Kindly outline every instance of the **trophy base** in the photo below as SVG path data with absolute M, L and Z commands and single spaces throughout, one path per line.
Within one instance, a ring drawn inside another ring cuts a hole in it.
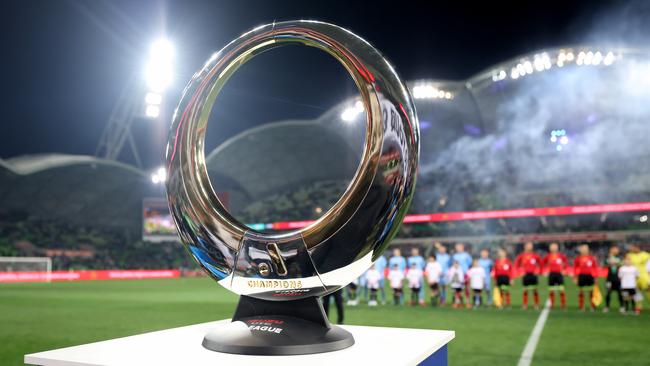
M 237 309 L 231 323 L 225 325 L 215 329 L 206 335 L 202 343 L 205 348 L 214 351 L 228 353 L 252 355 L 294 355 L 319 353 L 340 350 L 351 346 L 355 343 L 352 334 L 342 328 L 331 325 L 326 316 L 319 298 L 315 297 L 291 301 L 270 301 L 241 296 Z

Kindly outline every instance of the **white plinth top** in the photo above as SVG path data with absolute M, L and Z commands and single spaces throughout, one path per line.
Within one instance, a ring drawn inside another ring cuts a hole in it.
M 445 345 L 455 337 L 455 332 L 451 331 L 355 326 L 341 326 L 353 334 L 356 342 L 353 346 L 343 350 L 318 354 L 289 356 L 248 356 L 220 353 L 205 349 L 201 345 L 204 335 L 218 324 L 230 320 L 222 320 L 121 338 L 26 355 L 25 364 L 48 366 L 153 365 L 159 366 L 170 365 L 232 365 L 241 366 L 280 365 L 284 366 L 347 365 L 363 362 L 367 364 L 416 365 Z

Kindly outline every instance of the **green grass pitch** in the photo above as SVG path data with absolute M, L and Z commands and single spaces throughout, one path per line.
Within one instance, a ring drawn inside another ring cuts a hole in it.
M 226 318 L 232 316 L 237 297 L 205 277 L 167 280 L 98 281 L 56 283 L 0 284 L 0 365 L 21 365 L 24 354 L 157 330 Z M 384 305 L 372 308 L 362 304 L 355 307 L 346 307 L 346 324 L 456 330 L 456 338 L 449 347 L 450 365 L 515 365 L 539 314 L 535 310 L 520 311 L 521 288 L 517 285 L 513 289 L 514 308 L 510 310 L 482 309 L 477 310 Z M 570 310 L 566 311 L 552 310 L 544 329 L 532 365 L 647 365 L 649 353 L 647 340 L 650 318 L 647 313 L 637 316 L 624 316 L 615 311 L 608 313 L 581 313 L 576 310 L 577 298 L 574 285 L 570 282 L 567 287 Z M 542 285 L 542 300 L 547 297 Z

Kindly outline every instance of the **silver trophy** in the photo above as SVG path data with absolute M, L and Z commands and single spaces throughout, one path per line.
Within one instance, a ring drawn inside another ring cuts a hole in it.
M 329 323 L 320 302 L 320 297 L 340 289 L 365 272 L 384 250 L 397 231 L 406 213 L 414 193 L 419 153 L 419 128 L 412 97 L 390 63 L 369 43 L 346 29 L 327 23 L 303 20 L 276 23 L 258 27 L 244 34 L 213 55 L 189 83 L 174 114 L 167 149 L 167 198 L 182 242 L 206 273 L 227 289 L 241 295 L 232 323 L 208 334 L 202 343 L 206 348 L 222 352 L 252 354 L 302 354 L 330 351 L 350 347 L 355 342 L 350 333 Z M 339 200 L 315 222 L 295 231 L 271 234 L 255 231 L 235 219 L 218 199 L 208 177 L 204 149 L 205 132 L 213 104 L 228 79 L 241 65 L 262 52 L 287 44 L 300 44 L 320 49 L 336 58 L 347 70 L 358 88 L 366 114 L 366 135 L 361 161 L 351 182 Z

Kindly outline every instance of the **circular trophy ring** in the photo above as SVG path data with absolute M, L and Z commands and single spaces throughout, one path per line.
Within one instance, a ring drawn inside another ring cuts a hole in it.
M 222 280 L 231 274 L 237 262 L 244 260 L 239 253 L 247 240 L 252 240 L 261 245 L 274 245 L 275 256 L 282 257 L 283 246 L 300 241 L 308 252 L 335 237 L 346 226 L 368 225 L 367 229 L 380 232 L 363 234 L 375 241 L 368 248 L 351 256 L 364 255 L 377 249 L 393 235 L 404 214 L 412 196 L 419 149 L 419 136 L 415 109 L 408 91 L 391 66 L 369 43 L 349 31 L 331 24 L 312 21 L 293 21 L 270 24 L 256 28 L 244 34 L 213 55 L 187 86 L 174 114 L 167 151 L 167 191 L 170 208 L 182 240 L 203 268 L 217 280 Z M 296 43 L 318 48 L 330 54 L 342 64 L 351 76 L 358 88 L 366 113 L 365 143 L 360 163 L 351 182 L 339 200 L 317 220 L 293 231 L 277 234 L 262 233 L 251 229 L 233 217 L 219 200 L 210 182 L 205 161 L 204 140 L 210 112 L 220 91 L 236 70 L 253 57 L 272 48 Z M 398 172 L 387 179 L 383 166 L 388 158 L 398 161 Z M 272 264 L 274 275 L 282 274 L 277 261 Z M 386 142 L 390 137 L 392 145 Z

